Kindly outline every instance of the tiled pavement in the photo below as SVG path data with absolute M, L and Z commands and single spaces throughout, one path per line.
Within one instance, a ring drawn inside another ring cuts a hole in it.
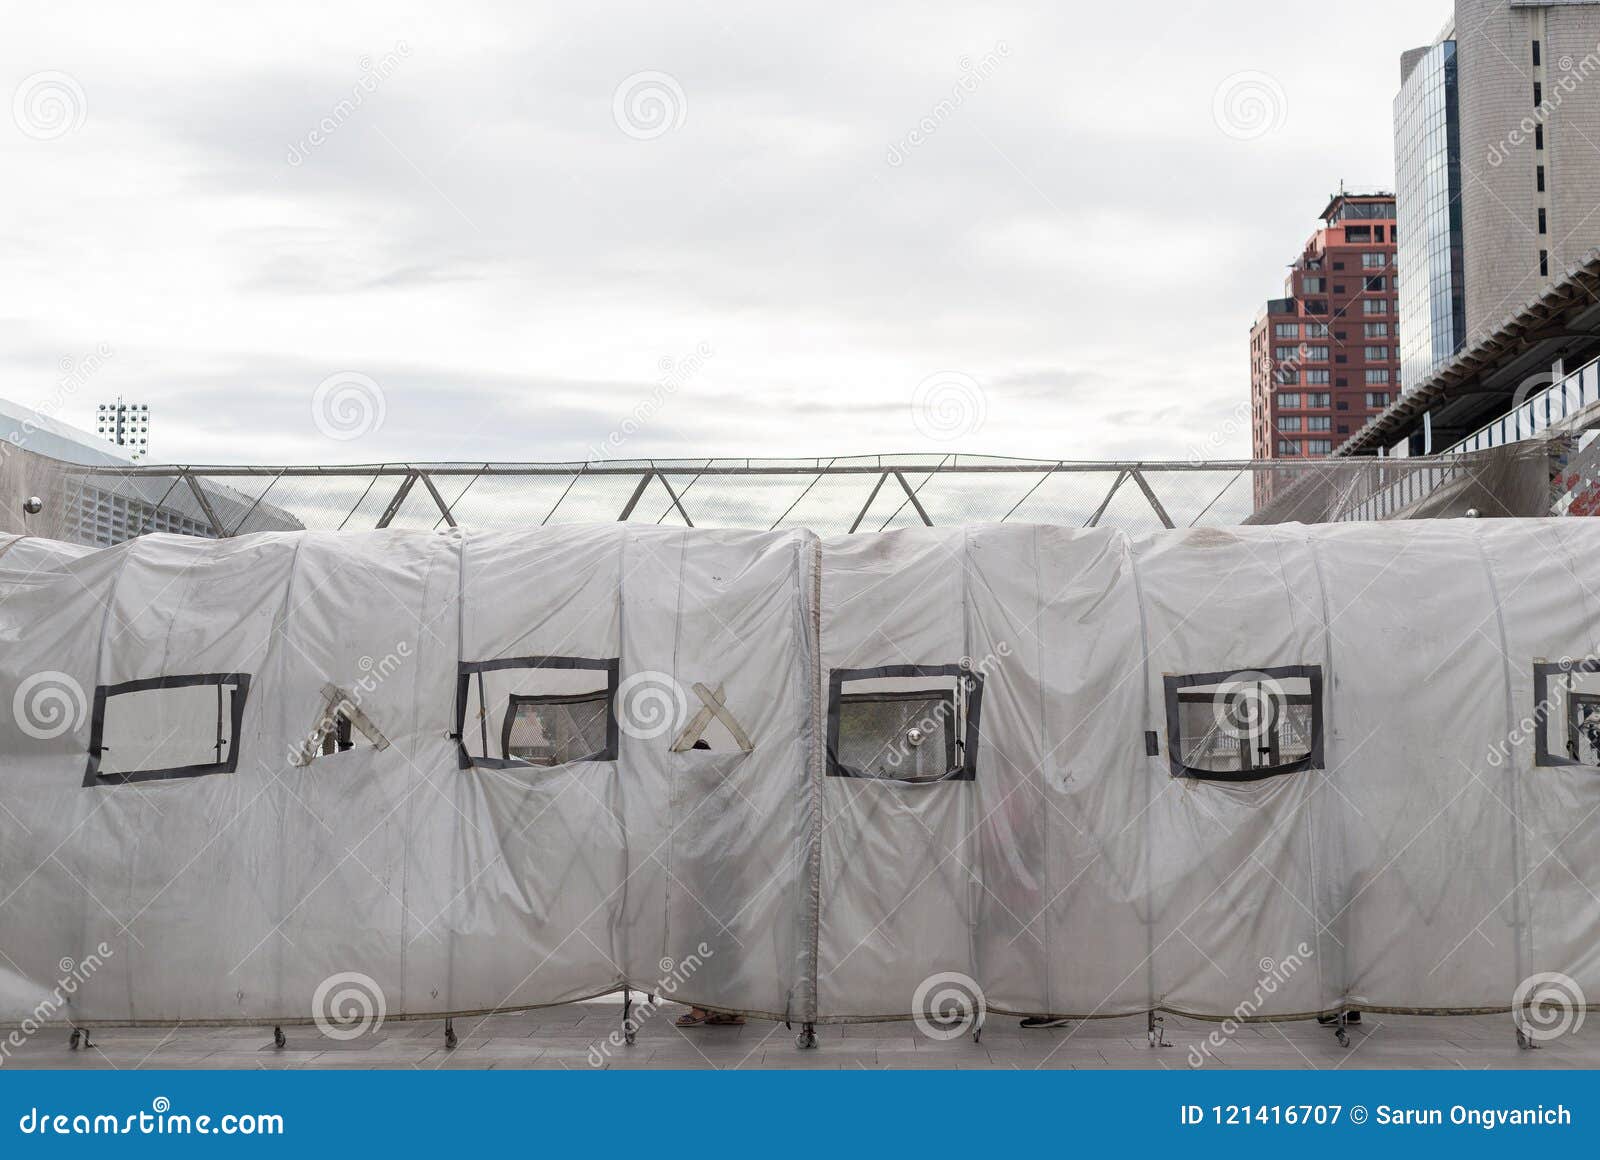
M 569 1068 L 829 1069 L 846 1068 L 1187 1068 L 1218 1025 L 1166 1017 L 1167 1048 L 1149 1047 L 1143 1017 L 1095 1020 L 1058 1030 L 1021 1030 L 1014 1018 L 991 1017 L 978 1044 L 968 1035 L 946 1042 L 928 1039 L 910 1022 L 818 1027 L 818 1049 L 802 1052 L 783 1025 L 752 1020 L 744 1027 L 703 1027 L 682 1032 L 671 1024 L 684 1009 L 667 1003 L 644 1019 L 634 1046 L 614 1046 L 607 1040 L 619 1027 L 621 1006 L 613 1002 L 593 1002 L 540 1011 L 456 1020 L 458 1047 L 446 1051 L 442 1021 L 391 1022 L 348 1043 L 325 1038 L 313 1027 L 286 1027 L 287 1047 L 274 1049 L 269 1028 L 115 1029 L 92 1031 L 93 1048 L 71 1051 L 65 1030 L 54 1028 L 38 1033 L 4 1059 L 5 1068 Z M 1243 1026 L 1212 1051 L 1204 1066 L 1216 1068 L 1600 1068 L 1600 1021 L 1528 1052 L 1517 1049 L 1508 1015 L 1434 1018 L 1367 1014 L 1363 1026 L 1351 1028 L 1349 1049 L 1340 1048 L 1331 1032 L 1311 1022 Z

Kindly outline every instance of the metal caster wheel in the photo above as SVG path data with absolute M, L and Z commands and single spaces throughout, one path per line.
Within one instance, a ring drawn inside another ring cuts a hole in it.
M 1150 1013 L 1147 1020 L 1147 1031 L 1148 1047 L 1153 1048 L 1169 1047 L 1164 1038 L 1164 1016 L 1160 1016 Z
M 274 1047 L 278 1049 L 283 1049 L 286 1045 L 286 1036 L 281 1027 L 275 1026 L 273 1030 L 273 1037 Z
M 81 1039 L 81 1031 L 75 1027 L 70 1034 L 69 1039 L 69 1049 L 75 1051 L 79 1048 Z M 1520 1041 L 1522 1037 L 1520 1030 L 1518 1036 Z
M 1349 1037 L 1346 1031 L 1343 1027 L 1338 1027 L 1335 1032 L 1335 1036 L 1341 1047 L 1348 1048 L 1350 1042 Z
M 802 1050 L 815 1049 L 817 1045 L 817 1039 L 814 1027 L 810 1024 L 806 1024 L 796 1039 L 796 1046 Z
M 447 1020 L 445 1026 L 445 1045 L 447 1050 L 454 1050 L 458 1044 L 458 1040 L 457 1035 L 454 1029 L 452 1020 Z

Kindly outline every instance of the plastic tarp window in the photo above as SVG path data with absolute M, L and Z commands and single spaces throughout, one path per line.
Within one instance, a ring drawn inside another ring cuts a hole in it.
M 341 752 L 347 752 L 353 748 L 352 732 L 350 719 L 341 711 L 335 710 L 331 720 L 323 728 L 316 748 L 319 755 L 328 756 Z
M 554 766 L 582 760 L 599 760 L 606 748 L 609 700 L 606 689 L 594 692 L 565 695 L 511 695 L 501 734 L 501 758 L 544 766 Z
M 134 783 L 236 772 L 238 760 L 238 739 L 250 678 L 244 673 L 167 676 L 96 687 L 84 786 Z
M 931 666 L 897 665 L 861 670 L 834 670 L 831 675 L 828 720 L 828 775 L 832 776 L 917 783 L 974 780 L 976 773 L 982 676 L 957 665 Z
M 613 707 L 618 688 L 619 659 L 537 656 L 462 663 L 458 671 L 456 725 L 460 768 L 550 767 L 578 762 L 617 760 L 619 731 Z
M 1164 678 L 1172 776 L 1227 781 L 1250 781 L 1322 766 L 1322 679 L 1320 666 L 1287 666 Z
M 1534 666 L 1534 711 L 1532 719 L 1536 725 L 1536 764 L 1540 766 L 1578 766 L 1600 767 L 1600 658 L 1553 662 L 1536 662 Z

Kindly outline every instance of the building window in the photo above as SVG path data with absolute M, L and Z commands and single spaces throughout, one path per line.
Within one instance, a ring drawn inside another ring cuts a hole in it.
M 1319 338 L 1326 338 L 1328 335 L 1328 326 L 1324 323 L 1309 322 L 1305 324 L 1305 336 L 1312 339 Z
M 1370 368 L 1364 371 L 1366 385 L 1372 385 L 1387 384 L 1390 380 L 1390 371 L 1385 368 Z
M 583 761 L 617 761 L 619 728 L 613 708 L 618 687 L 619 660 L 540 656 L 460 663 L 457 676 L 456 733 L 459 768 L 480 767 L 502 769 L 532 766 L 550 767 Z
M 1339 411 L 1345 411 L 1349 410 L 1349 403 L 1345 400 L 1338 400 L 1335 405 L 1335 409 Z
M 1541 63 L 1541 50 L 1540 41 L 1534 39 L 1531 43 L 1532 55 L 1532 64 L 1538 67 Z
M 1298 444 L 1292 440 L 1280 439 L 1277 443 L 1277 453 L 1279 457 L 1292 457 L 1298 455 Z
M 1318 299 L 1304 300 L 1303 307 L 1306 314 L 1324 314 L 1328 313 L 1328 304 L 1326 300 Z
M 1547 227 L 1547 213 L 1544 207 L 1538 208 L 1538 233 L 1545 234 L 1548 232 Z
M 1367 243 L 1371 241 L 1371 226 L 1345 226 L 1345 239 L 1347 243 Z
M 1302 419 L 1298 416 L 1279 416 L 1276 421 L 1277 429 L 1281 432 L 1300 432 L 1302 428 Z
M 1386 288 L 1386 278 L 1382 275 L 1368 276 L 1365 280 L 1365 290 L 1371 292 L 1383 292 Z
M 1365 398 L 1365 404 L 1368 409 L 1379 409 L 1385 407 L 1389 404 L 1390 396 L 1388 392 L 1367 392 Z
M 1364 323 L 1364 337 L 1368 339 L 1381 338 L 1387 338 L 1389 335 L 1389 324 L 1385 322 L 1377 323 Z
M 1295 666 L 1278 668 L 1164 677 L 1169 765 L 1172 776 L 1224 781 L 1249 781 L 1323 766 L 1321 666 Z
M 1304 358 L 1308 361 L 1327 361 L 1329 357 L 1329 347 L 1320 345 L 1318 346 L 1311 346 L 1304 348 Z
M 1346 294 L 1346 286 L 1343 284 L 1334 284 L 1333 289 L 1333 293 L 1341 295 Z
M 1331 418 L 1327 416 L 1312 416 L 1307 418 L 1307 430 L 1311 432 L 1327 432 L 1331 430 Z
M 84 786 L 123 784 L 235 772 L 238 761 L 238 739 L 250 681 L 249 674 L 230 673 L 158 677 L 96 688 Z
M 1542 124 L 1535 126 L 1535 146 L 1538 151 L 1544 149 L 1544 137 Z
M 1389 311 L 1389 300 L 1385 298 L 1377 299 L 1362 299 L 1363 313 L 1369 315 L 1387 315 Z
M 1533 81 L 1533 101 L 1535 108 L 1539 107 L 1543 103 L 1542 90 L 1542 84 L 1538 81 Z
M 1306 293 L 1319 293 L 1323 291 L 1323 280 L 1320 276 L 1316 277 L 1305 276 L 1302 280 L 1302 291 Z
M 1276 403 L 1279 408 L 1298 409 L 1301 405 L 1301 397 L 1299 393 L 1289 392 L 1285 393 L 1278 393 Z
M 1539 271 L 1541 276 L 1548 276 L 1548 252 L 1542 249 L 1539 253 Z
M 1314 392 L 1306 395 L 1306 406 L 1311 409 L 1323 409 L 1329 407 L 1331 396 L 1329 392 Z
M 1326 455 L 1330 453 L 1332 448 L 1331 441 L 1322 439 L 1311 439 L 1304 442 L 1306 455 Z
M 1330 372 L 1325 369 L 1320 370 L 1316 369 L 1307 369 L 1305 382 L 1312 385 L 1328 384 L 1330 380 Z
M 1275 337 L 1280 339 L 1287 338 L 1299 338 L 1299 323 L 1277 323 L 1274 327 L 1274 331 Z
M 1279 346 L 1275 348 L 1274 356 L 1277 360 L 1283 362 L 1295 361 L 1298 356 L 1298 352 L 1299 348 L 1288 346 Z
M 975 780 L 983 677 L 965 666 L 952 664 L 935 666 L 891 665 L 873 669 L 831 670 L 827 727 L 827 771 L 828 776 L 917 783 Z
M 1294 385 L 1298 383 L 1298 372 L 1290 367 L 1277 368 L 1273 373 L 1273 381 L 1280 385 Z
M 1387 267 L 1388 261 L 1386 254 L 1378 252 L 1371 252 L 1362 254 L 1362 264 L 1365 269 L 1383 269 Z
M 1542 164 L 1536 167 L 1536 188 L 1538 192 L 1545 192 L 1545 168 Z
M 1389 361 L 1389 347 L 1385 346 L 1366 346 L 1364 354 L 1365 359 L 1369 361 Z

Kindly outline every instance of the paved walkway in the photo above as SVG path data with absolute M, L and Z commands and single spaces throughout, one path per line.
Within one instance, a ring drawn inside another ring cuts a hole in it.
M 1440 1018 L 1366 1015 L 1364 1025 L 1351 1028 L 1351 1046 L 1342 1050 L 1331 1032 L 1311 1022 L 1245 1026 L 1200 1057 L 1217 1024 L 1166 1018 L 1167 1048 L 1149 1048 L 1142 1017 L 1090 1021 L 1060 1030 L 1021 1030 L 1015 1018 L 991 1018 L 978 1044 L 968 1035 L 946 1042 L 929 1039 L 910 1022 L 820 1027 L 816 1051 L 797 1050 L 793 1033 L 779 1024 L 752 1021 L 742 1027 L 703 1027 L 682 1032 L 671 1024 L 684 1008 L 668 1004 L 644 1018 L 634 1046 L 612 1044 L 622 1011 L 618 1003 L 594 1002 L 553 1009 L 456 1021 L 458 1047 L 446 1050 L 442 1021 L 392 1022 L 347 1043 L 323 1037 L 314 1027 L 287 1027 L 287 1046 L 274 1049 L 269 1028 L 106 1029 L 92 1034 L 94 1047 L 71 1051 L 64 1029 L 43 1031 L 6 1055 L 4 1068 L 256 1068 L 269 1067 L 442 1068 L 925 1068 L 1187 1068 L 1198 1057 L 1212 1068 L 1600 1068 L 1600 1019 L 1533 1052 L 1517 1049 L 1508 1016 Z

